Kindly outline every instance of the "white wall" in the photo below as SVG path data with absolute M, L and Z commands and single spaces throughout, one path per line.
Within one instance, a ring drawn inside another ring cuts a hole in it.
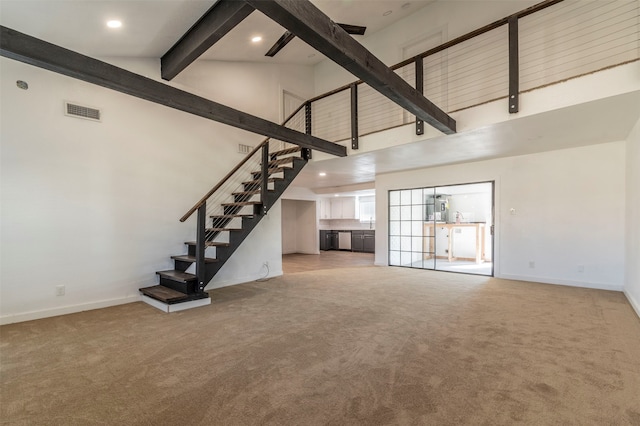
M 495 180 L 496 184 L 496 201 L 495 276 L 504 278 L 608 289 L 622 290 L 624 281 L 625 200 L 625 141 L 451 166 L 422 169 L 376 176 L 376 212 L 377 218 L 376 265 L 388 265 L 387 235 L 388 231 L 388 190 L 476 182 Z M 510 208 L 516 208 L 516 215 L 510 215 Z M 535 262 L 535 268 L 529 268 L 529 261 Z M 578 265 L 584 266 L 584 272 L 578 272 Z
M 626 147 L 626 251 L 625 274 L 625 294 L 640 317 L 640 169 L 640 119 L 630 134 L 627 140 Z
M 307 254 L 315 254 L 319 253 L 319 246 L 317 224 L 317 210 L 315 201 L 309 201 L 282 199 L 282 254 L 300 253 Z
M 537 3 L 537 0 L 503 1 L 440 1 L 432 3 L 409 16 L 375 33 L 357 40 L 387 65 L 393 65 L 402 61 L 402 48 L 418 40 L 438 33 L 442 34 L 442 43 L 448 41 Z M 315 88 L 317 96 L 358 79 L 328 59 L 315 66 Z
M 0 306 L 0 321 L 6 323 L 66 313 L 138 300 L 138 288 L 157 283 L 155 271 L 174 268 L 170 256 L 187 252 L 183 242 L 195 238 L 194 218 L 183 224 L 177 220 L 243 157 L 236 152 L 238 143 L 257 145 L 263 137 L 7 59 L 1 58 L 1 192 L 2 212 Z M 185 72 L 177 86 L 198 85 L 200 95 L 278 121 L 278 94 L 282 86 L 300 94 L 313 85 L 311 68 L 296 67 L 290 72 L 283 66 L 256 66 L 252 64 L 221 64 L 204 62 Z M 269 260 L 272 274 L 281 274 L 279 204 L 258 227 L 210 286 L 227 285 L 263 277 L 263 261 Z M 104 115 L 101 123 L 63 116 L 64 99 L 99 108 Z M 155 78 L 157 61 L 127 59 L 122 62 Z M 233 79 L 235 88 L 250 87 L 251 95 L 229 90 L 228 79 Z M 55 297 L 55 288 L 58 284 L 66 286 L 66 295 Z M 17 89 L 16 79 L 29 82 L 29 91 Z

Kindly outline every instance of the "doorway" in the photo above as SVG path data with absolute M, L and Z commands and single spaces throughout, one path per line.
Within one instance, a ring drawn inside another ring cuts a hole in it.
M 317 227 L 316 202 L 314 201 L 295 200 L 283 199 L 281 204 L 282 208 L 281 221 L 282 219 L 282 254 L 298 253 L 307 254 L 317 254 L 319 250 L 318 236 L 316 231 Z
M 389 191 L 389 265 L 443 271 L 493 276 L 494 182 L 474 183 Z

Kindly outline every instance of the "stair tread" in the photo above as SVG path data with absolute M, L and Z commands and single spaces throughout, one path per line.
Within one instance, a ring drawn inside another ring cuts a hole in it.
M 141 293 L 154 299 L 159 300 L 166 303 L 174 302 L 186 299 L 189 297 L 187 294 L 177 291 L 161 285 L 157 285 L 153 286 L 139 289 Z
M 287 158 L 282 158 L 274 160 L 269 161 L 268 166 L 269 164 L 269 169 L 273 168 L 273 166 L 279 166 L 283 164 L 289 163 L 293 163 L 296 157 L 285 157 Z
M 206 228 L 205 232 L 212 232 L 231 231 L 242 231 L 242 228 L 227 228 L 221 227 L 223 228 L 217 227 L 213 227 L 215 228 Z
M 210 216 L 210 218 L 217 219 L 229 219 L 245 217 L 251 217 L 256 216 L 253 214 L 235 214 L 231 215 L 214 215 Z
M 281 150 L 273 152 L 269 154 L 270 156 L 275 157 L 282 155 L 293 154 L 291 153 L 301 152 L 302 148 L 298 146 L 299 147 L 294 147 Z
M 271 167 L 269 168 L 268 169 L 268 173 L 269 175 L 283 172 L 287 170 L 291 170 L 293 168 L 291 167 Z M 255 171 L 251 173 L 255 176 L 256 175 L 261 175 L 262 173 L 262 171 Z
M 205 241 L 205 246 L 214 247 L 226 247 L 230 245 L 229 243 L 225 242 L 207 241 L 206 243 Z M 190 245 L 194 245 L 198 244 L 194 241 L 187 241 L 189 242 L 185 242 L 185 244 Z
M 156 274 L 160 275 L 160 276 L 174 281 L 181 282 L 185 283 L 191 281 L 196 281 L 197 277 L 196 275 L 181 271 L 175 270 L 168 270 L 164 271 L 157 271 Z
M 254 180 L 250 181 L 242 182 L 243 185 L 251 185 L 260 184 L 261 182 L 261 180 L 257 179 L 259 180 Z M 272 183 L 278 180 L 284 180 L 284 178 L 280 177 L 270 177 L 268 180 L 268 182 Z
M 258 205 L 263 203 L 260 201 L 247 201 L 243 202 L 227 203 L 226 203 L 220 205 L 224 207 L 239 206 L 243 206 Z
M 259 190 L 251 190 L 253 191 L 235 192 L 231 194 L 234 196 L 241 196 L 258 195 L 262 192 Z M 272 192 L 274 191 L 272 190 L 268 190 Z
M 181 261 L 190 262 L 196 262 L 196 258 L 195 256 L 187 255 L 174 255 L 176 256 L 171 256 L 172 259 Z M 205 257 L 205 263 L 211 263 L 218 262 L 218 259 Z

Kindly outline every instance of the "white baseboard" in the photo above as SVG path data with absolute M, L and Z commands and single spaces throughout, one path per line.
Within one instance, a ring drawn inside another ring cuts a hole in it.
M 102 301 L 75 305 L 29 312 L 12 315 L 0 316 L 0 325 L 22 322 L 57 316 L 81 312 L 89 310 L 98 309 L 141 301 L 141 295 L 136 295 L 123 298 L 113 299 Z
M 209 305 L 211 304 L 211 299 L 210 297 L 202 299 L 194 300 L 187 302 L 175 304 L 167 304 L 163 302 L 153 299 L 147 296 L 143 295 L 142 297 L 142 301 L 164 312 L 168 313 L 181 311 L 198 307 Z
M 618 291 L 622 292 L 624 290 L 623 285 L 618 285 L 603 283 L 599 283 L 569 280 L 545 278 L 546 277 L 525 276 L 506 274 L 496 275 L 494 276 L 497 278 L 520 281 L 524 281 L 567 286 L 614 291 Z
M 639 318 L 640 316 L 640 305 L 639 301 L 634 298 L 630 293 L 625 290 L 624 293 L 626 297 L 638 316 Z

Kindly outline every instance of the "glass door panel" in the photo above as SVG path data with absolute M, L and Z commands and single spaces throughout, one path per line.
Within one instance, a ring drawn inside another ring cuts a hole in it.
M 493 275 L 493 237 L 491 232 L 493 224 L 493 182 L 479 183 L 389 191 L 389 265 L 488 275 Z

